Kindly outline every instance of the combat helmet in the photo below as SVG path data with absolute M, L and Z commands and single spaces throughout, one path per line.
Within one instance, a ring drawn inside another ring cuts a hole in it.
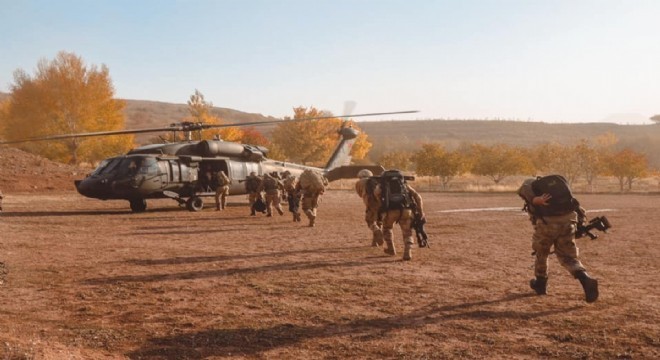
M 370 170 L 366 169 L 362 169 L 357 173 L 357 177 L 360 178 L 365 178 L 372 177 L 373 175 L 373 174 Z

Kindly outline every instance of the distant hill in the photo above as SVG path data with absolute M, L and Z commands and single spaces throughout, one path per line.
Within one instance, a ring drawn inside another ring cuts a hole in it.
M 422 143 L 439 142 L 450 148 L 454 148 L 465 142 L 487 144 L 504 143 L 512 145 L 528 147 L 545 142 L 555 142 L 572 145 L 581 139 L 589 139 L 612 132 L 620 141 L 618 147 L 629 147 L 647 155 L 652 166 L 660 169 L 660 124 L 636 125 L 622 125 L 611 123 L 556 124 L 535 122 L 488 120 L 418 120 L 416 121 L 362 121 L 357 123 L 374 145 L 370 153 L 371 159 L 376 159 L 382 154 L 393 149 L 401 149 L 416 150 Z M 126 129 L 133 129 L 159 127 L 182 121 L 188 114 L 187 105 L 143 100 L 125 100 Z M 213 113 L 229 123 L 259 122 L 273 120 L 277 118 L 260 114 L 243 112 L 227 108 L 213 107 Z M 140 134 L 136 136 L 137 143 L 144 143 L 156 135 Z M 259 128 L 262 132 L 267 133 L 271 130 L 272 125 Z M 0 92 L 0 101 L 9 95 Z
M 422 143 L 439 142 L 450 148 L 454 148 L 463 143 L 476 143 L 489 144 L 504 143 L 517 146 L 530 147 L 543 142 L 555 142 L 565 144 L 575 144 L 581 139 L 589 139 L 609 133 L 614 134 L 619 140 L 618 148 L 629 147 L 647 155 L 652 166 L 660 169 L 660 124 L 642 125 L 621 125 L 609 123 L 554 124 L 538 122 L 474 120 L 421 120 L 419 121 L 406 121 L 362 122 L 358 123 L 362 130 L 366 132 L 374 145 L 370 153 L 371 158 L 375 158 L 392 148 L 417 149 Z
M 170 124 L 183 121 L 189 114 L 187 104 L 177 104 L 161 102 L 140 100 L 123 100 L 127 103 L 124 112 L 126 116 L 126 129 L 132 129 L 149 128 L 166 126 Z M 277 120 L 277 118 L 266 116 L 260 114 L 248 113 L 226 108 L 213 107 L 212 113 L 228 123 L 234 123 L 257 122 Z M 146 142 L 147 139 L 154 137 L 154 134 L 138 134 L 135 139 L 140 143 Z

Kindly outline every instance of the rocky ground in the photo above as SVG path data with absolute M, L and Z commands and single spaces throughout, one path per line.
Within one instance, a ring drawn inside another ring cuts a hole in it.
M 585 303 L 580 285 L 551 258 L 549 296 L 535 296 L 527 285 L 532 273 L 529 221 L 518 210 L 521 202 L 512 194 L 425 193 L 431 249 L 415 249 L 411 263 L 384 254 L 381 249 L 370 247 L 359 199 L 351 191 L 331 190 L 322 200 L 317 227 L 311 228 L 290 221 L 290 217 L 250 217 L 244 196 L 232 197 L 227 211 L 217 212 L 209 207 L 198 213 L 183 210 L 170 200 L 150 201 L 147 212 L 132 215 L 126 202 L 105 202 L 81 197 L 72 191 L 8 193 L 0 220 L 0 359 L 80 359 L 347 358 L 447 359 L 468 358 L 652 359 L 660 357 L 660 291 L 655 285 L 660 268 L 657 240 L 657 195 L 581 195 L 582 203 L 596 214 L 607 215 L 616 228 L 596 240 L 578 239 L 583 262 L 601 283 L 601 298 L 594 304 Z M 400 231 L 396 230 L 397 246 L 401 250 Z

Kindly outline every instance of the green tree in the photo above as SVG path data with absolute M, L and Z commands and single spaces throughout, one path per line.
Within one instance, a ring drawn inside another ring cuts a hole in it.
M 99 68 L 93 65 L 87 67 L 81 58 L 72 53 L 61 52 L 51 61 L 44 59 L 39 62 L 34 77 L 21 70 L 16 70 L 7 107 L 2 114 L 6 139 L 10 141 L 35 137 L 103 131 L 120 130 L 124 129 L 124 102 L 113 98 L 114 90 L 108 69 L 104 64 Z M 89 138 L 76 138 L 54 141 L 42 141 L 22 143 L 17 146 L 27 151 L 38 154 L 57 161 L 76 163 L 83 161 L 96 161 L 129 150 L 133 145 L 133 135 L 114 136 Z

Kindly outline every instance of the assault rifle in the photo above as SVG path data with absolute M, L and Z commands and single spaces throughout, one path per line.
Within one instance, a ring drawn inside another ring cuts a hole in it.
M 427 247 L 430 248 L 430 245 L 428 241 L 428 236 L 425 231 L 424 226 L 426 223 L 426 218 L 421 216 L 422 215 L 417 209 L 416 205 L 412 205 L 413 215 L 413 220 L 410 227 L 414 228 L 416 234 L 418 245 L 421 248 Z
M 594 229 L 607 233 L 607 230 L 611 228 L 611 224 L 605 216 L 602 216 L 591 219 L 588 224 L 584 225 L 583 223 L 578 224 L 575 236 L 575 238 L 580 238 L 586 235 L 592 240 L 598 238 L 598 236 L 590 232 L 593 228 Z

